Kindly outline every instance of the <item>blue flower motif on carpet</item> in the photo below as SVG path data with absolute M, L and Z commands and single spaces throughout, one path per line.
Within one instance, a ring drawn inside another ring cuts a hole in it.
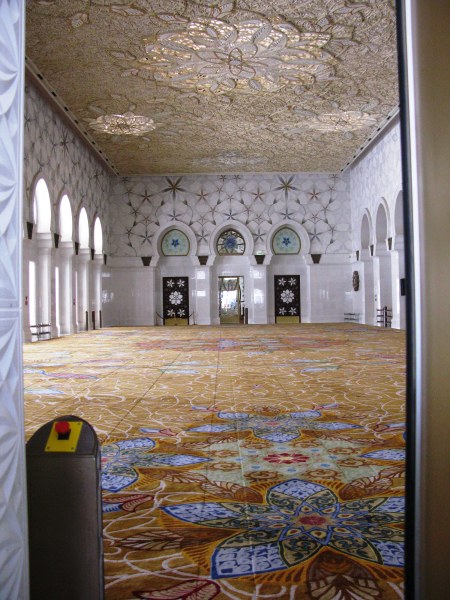
M 137 467 L 167 466 L 176 467 L 187 466 L 209 461 L 210 459 L 192 455 L 164 453 L 149 453 L 156 445 L 151 438 L 138 438 L 129 440 L 124 440 L 102 446 L 102 490 L 110 492 L 117 492 L 137 481 L 138 477 Z
M 273 416 L 259 415 L 252 415 L 247 413 L 227 412 L 222 411 L 217 414 L 219 418 L 233 421 L 228 426 L 202 426 L 193 428 L 188 431 L 204 432 L 225 431 L 242 431 L 251 429 L 255 437 L 273 442 L 280 443 L 287 442 L 298 438 L 302 435 L 300 430 L 339 430 L 360 428 L 360 426 L 354 424 L 338 422 L 315 422 L 314 420 L 322 416 L 319 411 L 309 410 Z
M 25 388 L 24 391 L 26 394 L 41 395 L 46 395 L 44 396 L 53 395 L 51 396 L 59 395 L 63 395 L 66 393 L 62 391 L 54 388 Z
M 322 485 L 299 479 L 292 479 L 268 489 L 266 505 L 235 502 L 202 502 L 163 507 L 165 512 L 175 518 L 198 525 L 241 530 L 218 544 L 211 559 L 211 576 L 215 579 L 265 573 L 289 568 L 309 559 L 322 548 L 328 547 L 350 556 L 377 564 L 395 567 L 403 567 L 403 531 L 391 525 L 403 522 L 404 499 L 399 497 L 377 497 L 358 499 L 340 503 L 334 492 Z
M 405 449 L 389 449 L 385 450 L 379 450 L 371 452 L 361 455 L 362 457 L 376 459 L 381 460 L 385 460 L 404 461 L 406 457 L 405 454 Z

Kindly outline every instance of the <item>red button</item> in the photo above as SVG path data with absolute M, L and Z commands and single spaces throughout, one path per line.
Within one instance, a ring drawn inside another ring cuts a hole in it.
M 70 423 L 67 421 L 59 421 L 55 423 L 55 430 L 58 435 L 66 435 L 71 432 L 70 431 Z

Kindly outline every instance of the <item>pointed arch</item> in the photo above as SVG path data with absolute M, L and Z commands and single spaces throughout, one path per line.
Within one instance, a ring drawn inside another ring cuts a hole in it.
M 61 241 L 66 242 L 72 241 L 73 237 L 73 216 L 71 204 L 69 197 L 65 193 L 61 199 L 59 205 L 59 232 Z
M 89 248 L 90 239 L 89 230 L 89 222 L 86 209 L 82 207 L 79 214 L 78 221 L 78 241 L 80 245 L 80 248 Z
M 386 243 L 386 241 L 389 236 L 390 226 L 389 211 L 386 203 L 383 199 L 379 204 L 376 212 L 375 223 L 375 238 L 377 244 L 381 244 Z
M 361 220 L 360 233 L 360 244 L 361 250 L 369 250 L 370 246 L 372 243 L 372 224 L 371 219 L 369 213 L 365 211 Z
M 266 254 L 270 256 L 274 255 L 273 246 L 273 241 L 278 232 L 286 228 L 293 230 L 297 235 L 300 241 L 300 249 L 298 254 L 303 255 L 308 255 L 310 252 L 310 239 L 308 233 L 302 225 L 294 221 L 290 220 L 280 222 L 275 225 L 268 231 L 266 239 Z
M 184 223 L 178 222 L 177 223 L 164 226 L 159 229 L 153 238 L 152 255 L 158 258 L 164 255 L 162 251 L 162 243 L 165 236 L 173 230 L 177 230 L 183 233 L 189 241 L 189 249 L 186 255 L 189 256 L 196 256 L 197 250 L 197 240 L 194 231 Z
M 52 211 L 49 190 L 44 178 L 40 177 L 37 181 L 34 191 L 33 200 L 33 220 L 36 225 L 36 229 L 37 233 L 50 233 L 52 222 Z
M 93 238 L 94 250 L 95 254 L 103 254 L 103 231 L 101 221 L 99 217 L 97 216 L 94 221 Z
M 216 227 L 216 228 L 212 233 L 210 237 L 210 256 L 218 256 L 217 245 L 218 239 L 225 231 L 230 230 L 236 231 L 241 236 L 245 244 L 244 252 L 240 255 L 245 256 L 253 255 L 254 249 L 254 242 L 253 237 L 249 229 L 243 224 L 237 221 L 230 219 Z

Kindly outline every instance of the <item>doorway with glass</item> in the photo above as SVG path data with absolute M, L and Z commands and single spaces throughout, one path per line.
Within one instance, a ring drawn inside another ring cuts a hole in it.
M 244 323 L 244 278 L 240 276 L 221 276 L 219 279 L 219 310 L 220 324 L 235 324 Z

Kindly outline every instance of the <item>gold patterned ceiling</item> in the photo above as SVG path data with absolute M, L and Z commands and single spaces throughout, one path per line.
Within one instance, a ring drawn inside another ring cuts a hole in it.
M 339 171 L 397 107 L 398 97 L 394 0 L 48 0 L 27 1 L 27 56 L 81 125 L 121 175 L 174 173 Z

